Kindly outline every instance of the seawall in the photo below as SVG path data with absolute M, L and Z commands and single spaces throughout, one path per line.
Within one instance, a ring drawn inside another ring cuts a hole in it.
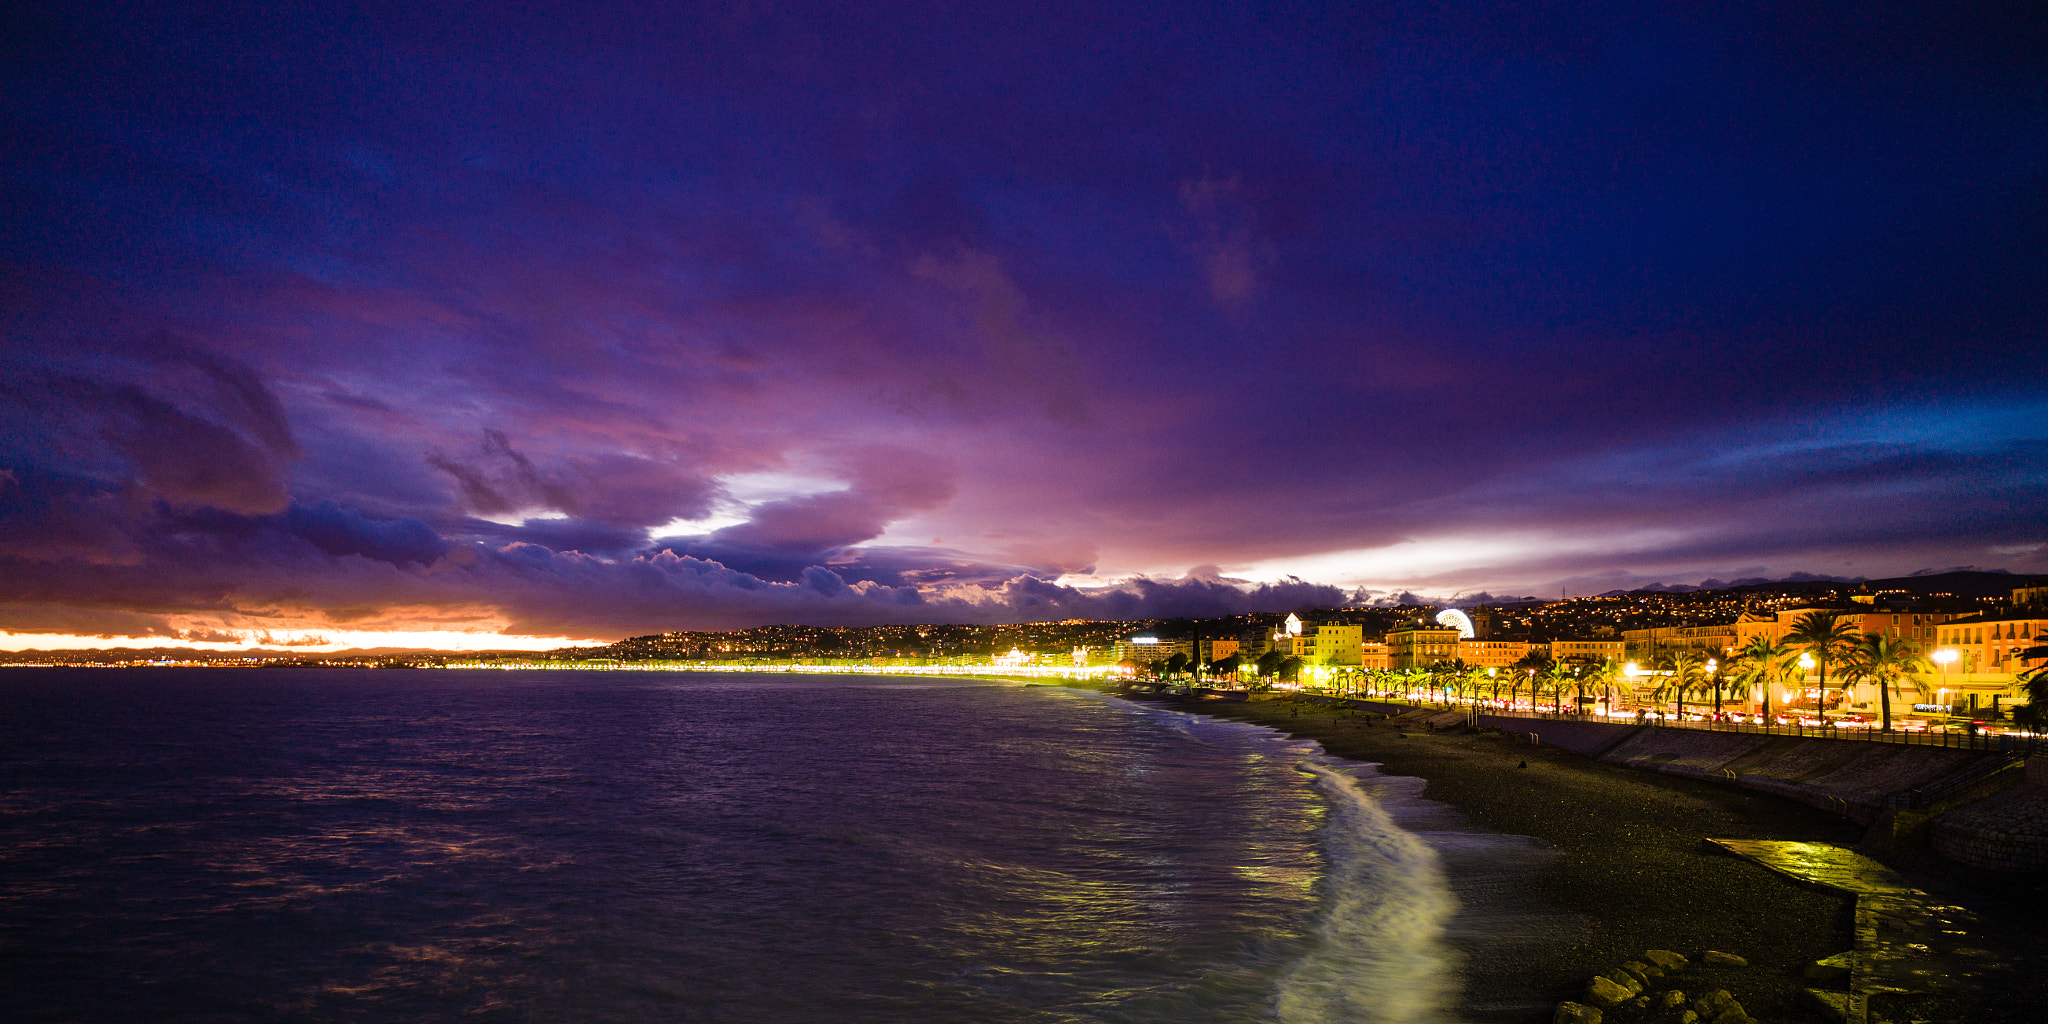
M 1981 751 L 1811 737 L 1732 733 L 1614 723 L 1553 721 L 1502 716 L 1482 716 L 1479 724 L 1509 732 L 1538 735 L 1541 742 L 1560 745 L 1616 765 L 1717 780 L 1776 794 L 1839 813 L 1863 824 L 1877 819 L 1894 795 L 1941 786 L 1970 772 L 1991 754 Z

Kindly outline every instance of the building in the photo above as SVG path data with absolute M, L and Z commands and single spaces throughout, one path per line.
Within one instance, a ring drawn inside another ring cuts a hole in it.
M 1548 645 L 1550 655 L 1553 659 L 1563 661 L 1616 662 L 1625 658 L 1625 640 L 1554 640 Z
M 1383 641 L 1362 641 L 1360 645 L 1359 668 L 1367 670 L 1385 671 L 1392 669 L 1392 663 L 1389 645 Z
M 1113 648 L 1112 662 L 1118 664 L 1128 661 L 1141 665 L 1166 661 L 1176 654 L 1189 655 L 1192 644 L 1188 638 L 1164 639 L 1147 635 L 1140 635 L 1118 641 Z
M 1740 639 L 1737 623 L 1721 625 L 1708 625 L 1639 629 L 1623 631 L 1623 654 L 1626 660 L 1645 666 L 1651 666 L 1664 655 L 1682 650 L 1698 651 L 1715 658 L 1724 658 L 1730 649 L 1739 646 Z
M 1240 640 L 1231 638 L 1206 639 L 1201 640 L 1201 660 L 1206 664 L 1211 664 L 1238 654 L 1240 650 Z
M 1837 621 L 1849 623 L 1861 633 L 1883 635 L 1906 642 L 1922 655 L 1931 650 L 1935 642 L 1936 626 L 1957 617 L 1959 613 L 1933 611 L 1918 607 L 1888 605 L 1883 607 L 1845 609 L 1808 607 L 1782 610 L 1771 613 L 1745 613 L 1735 625 L 1736 632 L 1735 649 L 1743 648 L 1757 635 L 1767 636 L 1772 642 L 1782 642 L 1800 618 L 1817 611 L 1834 613 Z
M 1469 665 L 1494 668 L 1505 668 L 1515 666 L 1533 649 L 1545 646 L 1524 641 L 1489 639 L 1463 639 L 1458 644 L 1457 657 Z
M 1430 625 L 1413 625 L 1391 630 L 1385 636 L 1390 666 L 1394 669 L 1423 668 L 1455 660 L 1460 657 L 1461 629 Z
M 2048 643 L 2048 611 L 2037 615 L 2017 612 L 2007 615 L 1988 614 L 1955 618 L 1936 628 L 1936 655 L 1954 652 L 1954 658 L 1936 657 L 1937 662 L 1947 662 L 1956 671 L 1964 673 L 2001 673 L 2014 675 L 2042 663 L 2039 659 L 2023 660 L 2020 655 L 2027 649 Z
M 1363 627 L 1355 624 L 1337 623 L 1319 623 L 1305 626 L 1298 647 L 1299 655 L 1312 664 L 1350 667 L 1359 666 L 1363 636 Z

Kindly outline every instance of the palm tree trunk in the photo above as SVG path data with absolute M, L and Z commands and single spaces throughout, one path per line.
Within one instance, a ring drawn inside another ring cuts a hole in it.
M 1882 731 L 1891 732 L 1891 712 L 1889 695 L 1890 687 L 1889 680 L 1880 680 L 1879 688 L 1880 692 Z

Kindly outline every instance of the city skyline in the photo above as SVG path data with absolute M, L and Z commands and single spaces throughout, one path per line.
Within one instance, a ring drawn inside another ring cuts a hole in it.
M 1165 9 L 540 6 L 518 13 L 283 5 L 11 12 L 1 270 L 8 314 L 0 360 L 0 646 L 111 638 L 155 645 L 316 637 L 501 649 L 781 622 L 844 624 L 1222 615 L 1424 596 L 1553 596 L 1712 580 L 1887 577 L 1962 567 L 2048 574 L 2048 389 L 2038 368 L 2048 321 L 2048 80 L 2038 27 L 1992 4 L 1886 20 L 1850 4 L 1807 18 L 1767 10 L 1486 5 L 1474 11 Z

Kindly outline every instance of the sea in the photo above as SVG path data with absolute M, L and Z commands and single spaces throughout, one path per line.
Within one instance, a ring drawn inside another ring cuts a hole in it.
M 1389 777 L 1271 729 L 1149 706 L 1089 691 L 988 681 L 774 674 L 165 668 L 0 670 L 0 1017 L 18 1021 L 995 1022 L 1421 1022 L 1542 1016 L 1534 997 L 1469 990 L 1469 966 L 1545 939 L 1520 885 L 1546 854 L 1530 840 L 1478 832 L 1420 796 L 1422 780 Z

